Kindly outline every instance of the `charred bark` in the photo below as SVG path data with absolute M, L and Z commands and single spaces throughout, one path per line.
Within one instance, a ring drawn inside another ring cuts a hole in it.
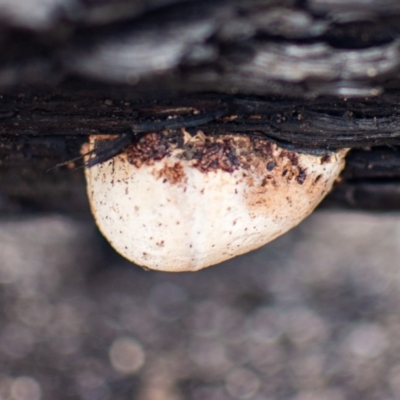
M 226 131 L 250 134 L 258 132 L 285 145 L 305 149 L 352 148 L 341 181 L 324 205 L 382 210 L 400 210 L 400 112 L 398 108 L 400 101 L 400 8 L 397 1 L 334 1 L 314 0 L 307 2 L 261 0 L 244 2 L 236 1 L 191 1 L 175 0 L 90 2 L 79 0 L 42 2 L 38 0 L 12 1 L 0 0 L 1 39 L 0 48 L 0 148 L 1 210 L 60 211 L 78 213 L 87 212 L 83 175 L 77 163 L 47 171 L 57 164 L 78 157 L 82 145 L 91 133 L 132 134 L 132 126 L 160 126 L 169 118 L 178 122 L 194 116 L 213 115 L 200 127 L 209 134 Z

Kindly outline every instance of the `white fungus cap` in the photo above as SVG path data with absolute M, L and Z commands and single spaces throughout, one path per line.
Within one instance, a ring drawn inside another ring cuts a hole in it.
M 307 217 L 331 189 L 334 182 L 343 168 L 346 149 L 319 155 L 305 154 L 284 149 L 260 136 L 250 136 L 235 134 L 213 135 L 206 136 L 199 130 L 194 137 L 182 129 L 147 134 L 119 155 L 105 162 L 86 169 L 87 189 L 92 212 L 101 231 L 117 251 L 132 262 L 151 269 L 170 272 L 195 271 L 221 262 L 260 247 L 286 232 Z M 94 150 L 103 141 L 111 138 L 94 134 L 90 139 L 89 149 Z

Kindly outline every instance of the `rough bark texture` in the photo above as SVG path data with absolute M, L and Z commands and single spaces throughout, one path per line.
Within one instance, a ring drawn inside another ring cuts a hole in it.
M 76 157 L 90 133 L 126 133 L 132 131 L 132 125 L 153 123 L 162 124 L 169 116 L 184 120 L 193 117 L 193 110 L 205 116 L 220 109 L 225 116 L 213 119 L 202 126 L 206 131 L 261 132 L 276 141 L 304 149 L 352 147 L 342 181 L 324 204 L 383 210 L 400 209 L 399 135 L 400 7 L 398 1 L 345 1 L 333 0 L 287 1 L 258 0 L 248 1 L 198 1 L 168 0 L 141 1 L 25 0 L 0 0 L 0 88 L 0 148 L 1 210 L 53 210 L 78 213 L 87 212 L 82 171 L 66 168 L 47 170 L 60 162 Z

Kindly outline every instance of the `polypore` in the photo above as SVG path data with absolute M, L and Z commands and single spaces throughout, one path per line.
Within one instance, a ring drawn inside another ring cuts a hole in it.
M 92 212 L 101 231 L 117 251 L 132 262 L 151 269 L 171 272 L 194 271 L 213 265 L 260 247 L 286 232 L 308 216 L 331 189 L 334 182 L 342 170 L 347 150 L 327 151 L 323 154 L 312 154 L 285 149 L 259 135 L 252 136 L 239 134 L 206 135 L 200 130 L 193 136 L 183 129 L 171 129 L 158 132 L 147 133 L 132 143 L 120 154 L 107 161 L 85 169 L 88 194 Z M 112 138 L 94 134 L 90 137 L 89 150 L 94 150 Z

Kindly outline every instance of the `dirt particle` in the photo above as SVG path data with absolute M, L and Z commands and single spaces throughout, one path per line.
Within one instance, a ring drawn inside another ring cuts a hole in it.
M 266 168 L 268 171 L 272 171 L 275 167 L 275 163 L 272 161 L 273 162 L 268 162 L 268 163 L 266 167 Z
M 262 181 L 261 182 L 261 186 L 263 187 L 267 185 L 268 181 L 268 177 L 264 177 Z
M 329 163 L 331 160 L 331 156 L 328 154 L 327 154 L 321 157 L 321 164 Z
M 299 169 L 299 173 L 297 177 L 296 176 L 296 180 L 301 186 L 304 183 L 307 177 L 307 175 L 305 171 L 306 170 L 304 170 L 300 168 Z
M 273 152 L 274 148 L 274 144 L 269 141 L 266 140 L 262 137 L 253 137 L 252 139 L 252 143 L 254 151 L 266 159 L 271 159 Z

